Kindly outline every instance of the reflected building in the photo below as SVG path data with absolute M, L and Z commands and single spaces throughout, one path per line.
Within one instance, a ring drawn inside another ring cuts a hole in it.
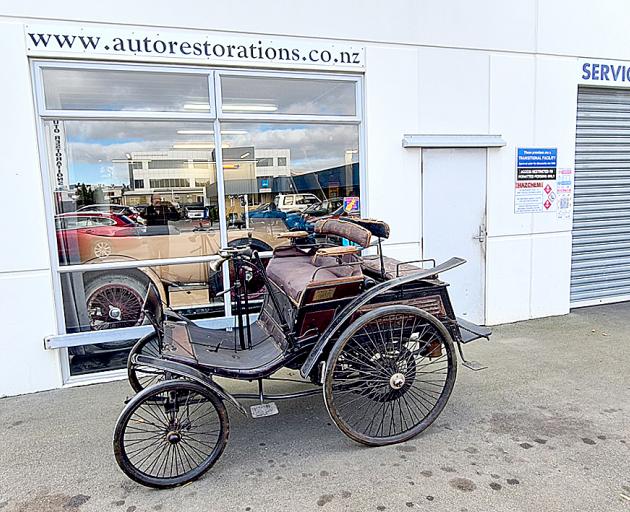
M 126 166 L 129 174 L 129 189 L 124 191 L 123 202 L 127 205 L 148 205 L 154 197 L 178 206 L 194 205 L 216 206 L 218 193 L 216 170 L 215 151 L 207 149 L 174 149 L 163 151 L 132 152 L 127 159 L 113 161 L 115 166 Z M 224 189 L 227 197 L 249 195 L 249 201 L 252 205 L 268 202 L 274 189 L 283 187 L 273 184 L 279 181 L 290 181 L 290 149 L 264 149 L 256 150 L 250 147 L 223 148 Z

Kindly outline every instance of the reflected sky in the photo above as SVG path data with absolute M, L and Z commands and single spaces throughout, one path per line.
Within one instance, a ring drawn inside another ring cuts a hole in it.
M 193 143 L 207 145 L 207 149 L 199 152 L 206 154 L 213 145 L 212 125 L 204 122 L 161 122 L 65 121 L 69 170 L 69 183 L 80 183 L 114 185 L 128 184 L 129 174 L 126 163 L 128 156 L 140 152 L 170 151 L 177 144 Z M 358 161 L 358 127 L 354 125 L 266 123 L 222 123 L 223 143 L 229 147 L 253 146 L 258 149 L 289 149 L 291 172 L 295 174 L 314 172 Z

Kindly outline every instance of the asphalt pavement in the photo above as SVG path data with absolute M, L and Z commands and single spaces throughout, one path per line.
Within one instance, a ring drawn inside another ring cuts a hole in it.
M 123 381 L 0 399 L 1 444 L 0 449 L 0 508 L 1 512 L 178 511 L 398 511 L 409 510 L 463 512 L 486 511 L 630 511 L 630 303 L 579 309 L 568 315 L 495 327 L 492 342 L 480 341 L 466 346 L 466 355 L 489 366 L 485 371 L 473 372 L 460 365 L 454 392 L 443 413 L 427 431 L 403 445 L 369 449 L 351 442 L 331 422 L 320 395 L 278 403 L 280 415 L 249 420 L 230 407 L 230 440 L 222 458 L 202 479 L 180 488 L 164 491 L 145 488 L 127 479 L 114 462 L 111 442 L 114 423 L 132 389 Z M 289 390 L 296 384 L 274 383 L 273 390 Z M 249 384 L 238 384 L 229 388 L 240 391 Z

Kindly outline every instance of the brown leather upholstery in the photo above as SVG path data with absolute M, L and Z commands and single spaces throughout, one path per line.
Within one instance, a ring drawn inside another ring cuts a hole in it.
M 356 218 L 352 217 L 343 217 L 342 220 L 346 222 L 354 223 L 369 230 L 373 236 L 386 239 L 389 238 L 390 232 L 390 226 L 383 221 L 378 220 L 374 219 Z
M 341 220 L 339 219 L 330 218 L 317 221 L 314 227 L 315 233 L 327 235 L 339 236 L 357 244 L 363 248 L 370 246 L 371 234 L 369 230 L 357 224 Z
M 411 264 L 403 263 L 396 259 L 385 256 L 383 256 L 384 272 L 384 277 L 391 279 L 414 272 L 418 272 L 422 270 L 422 268 Z M 372 256 L 370 257 L 363 258 L 361 266 L 368 274 L 381 274 L 381 264 L 379 256 Z
M 359 265 L 339 265 L 336 258 L 332 257 L 307 255 L 295 248 L 292 250 L 284 249 L 276 252 L 267 266 L 266 271 L 269 279 L 284 291 L 295 303 L 299 305 L 303 292 L 307 287 L 325 283 L 333 284 L 349 278 L 363 279 L 363 275 Z M 352 254 L 343 258 L 344 264 L 347 258 L 353 258 Z

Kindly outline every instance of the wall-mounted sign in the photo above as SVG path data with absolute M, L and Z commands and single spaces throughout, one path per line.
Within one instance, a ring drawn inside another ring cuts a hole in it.
M 556 191 L 558 196 L 557 203 L 557 217 L 560 219 L 572 218 L 573 204 L 573 195 L 574 173 L 573 169 L 559 169 L 556 185 Z
M 56 191 L 68 190 L 68 180 L 65 129 L 63 121 L 55 119 L 45 125 L 47 141 L 49 148 L 49 168 L 53 170 L 54 187 Z
M 515 213 L 540 213 L 557 211 L 557 192 L 556 188 L 557 166 L 557 148 L 518 148 L 517 153 L 514 207 Z
M 262 178 L 260 181 L 259 193 L 268 193 L 272 191 L 270 184 L 270 179 L 268 178 Z
M 28 56 L 114 59 L 119 60 L 178 62 L 184 61 L 220 65 L 242 65 L 264 67 L 363 70 L 365 66 L 365 47 L 324 41 L 310 41 L 303 39 L 253 36 L 237 36 L 201 31 L 177 31 L 156 29 L 112 27 L 99 25 L 83 25 L 60 23 L 41 25 L 25 25 L 25 39 Z
M 557 148 L 517 148 L 517 172 L 516 177 L 517 181 L 538 180 L 556 180 L 557 156 Z
M 343 197 L 343 206 L 344 210 L 348 213 L 358 213 L 360 210 L 360 201 L 359 197 Z
M 630 87 L 630 63 L 621 61 L 579 60 L 578 82 L 585 84 L 619 86 Z

